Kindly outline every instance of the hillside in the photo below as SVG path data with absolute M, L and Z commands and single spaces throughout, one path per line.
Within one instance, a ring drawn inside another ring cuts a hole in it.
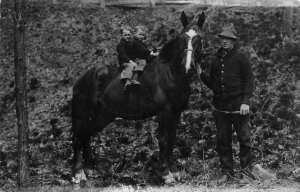
M 292 8 L 290 35 L 286 37 L 286 32 L 283 8 L 243 7 L 179 6 L 159 7 L 155 9 L 135 9 L 112 7 L 101 9 L 94 5 L 79 6 L 70 4 L 29 3 L 27 7 L 26 24 L 26 36 L 28 60 L 27 70 L 29 123 L 30 133 L 30 157 L 31 179 L 34 186 L 46 185 L 63 186 L 70 185 L 70 169 L 72 153 L 70 135 L 72 86 L 78 77 L 90 68 L 99 64 L 116 65 L 116 46 L 120 38 L 119 27 L 125 24 L 132 26 L 143 24 L 149 29 L 149 47 L 156 47 L 165 36 L 165 30 L 173 28 L 180 30 L 180 13 L 183 9 L 191 16 L 202 11 L 206 12 L 207 18 L 204 28 L 206 46 L 205 51 L 211 54 L 216 51 L 218 44 L 217 34 L 222 26 L 230 22 L 234 23 L 239 34 L 241 48 L 249 54 L 255 74 L 256 87 L 252 105 L 251 122 L 256 162 L 276 173 L 278 178 L 292 182 L 299 180 L 292 172 L 300 167 L 300 80 L 300 24 L 299 20 L 300 9 Z M 91 179 L 93 186 L 107 186 L 119 183 L 141 185 L 160 183 L 156 177 L 157 156 L 156 123 L 155 118 L 146 121 L 134 122 L 120 119 L 108 126 L 103 133 L 97 135 L 92 143 L 96 158 L 96 169 Z M 184 174 L 183 183 L 204 184 L 217 175 L 217 156 L 214 146 L 215 130 L 210 107 L 207 102 L 211 97 L 211 92 L 204 87 L 204 94 L 199 90 L 200 86 L 195 74 L 193 78 L 189 109 L 182 114 L 180 126 L 177 132 L 177 141 L 175 149 L 178 164 Z M 10 189 L 16 186 L 16 161 L 17 131 L 14 104 L 14 78 L 12 22 L 11 7 L 8 6 L 2 9 L 0 64 L 0 188 Z M 212 56 L 208 56 L 203 61 L 207 67 Z M 235 157 L 237 161 L 238 147 L 235 141 Z

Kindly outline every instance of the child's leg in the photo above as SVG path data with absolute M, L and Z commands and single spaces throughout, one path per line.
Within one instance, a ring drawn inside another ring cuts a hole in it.
M 120 78 L 121 80 L 130 79 L 132 78 L 133 74 L 134 65 L 133 65 L 130 63 L 124 63 L 123 66 L 125 66 L 125 67 L 121 73 L 121 77 Z
M 132 83 L 131 78 L 133 77 L 133 73 L 134 65 L 133 65 L 130 63 L 124 63 L 123 66 L 125 66 L 125 67 L 121 73 L 120 77 L 121 81 L 125 82 L 124 89 L 127 90 L 128 86 L 130 86 Z
M 146 60 L 138 60 L 137 63 L 138 64 L 137 67 L 134 68 L 133 72 L 133 76 L 132 78 L 133 84 L 140 84 L 137 79 L 139 74 L 143 71 L 146 65 Z

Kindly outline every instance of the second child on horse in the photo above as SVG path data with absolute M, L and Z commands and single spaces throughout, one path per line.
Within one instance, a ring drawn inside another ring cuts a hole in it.
M 136 79 L 138 78 L 138 74 L 142 72 L 144 69 L 146 65 L 151 59 L 151 55 L 153 55 L 153 54 L 145 45 L 142 41 L 133 37 L 132 30 L 129 26 L 127 26 L 122 28 L 120 32 L 122 37 L 118 45 L 117 46 L 118 57 L 120 69 L 122 70 L 121 76 L 121 80 L 125 83 L 124 89 L 127 90 L 130 85 L 140 85 L 140 82 Z

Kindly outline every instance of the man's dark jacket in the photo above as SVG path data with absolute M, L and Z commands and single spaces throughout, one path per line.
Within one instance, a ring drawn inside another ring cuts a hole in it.
M 214 60 L 211 66 L 209 75 L 202 73 L 201 76 L 202 81 L 206 84 L 206 86 L 213 90 L 214 96 L 214 104 L 217 109 L 224 110 L 239 110 L 240 104 L 249 104 L 254 90 L 254 78 L 252 68 L 248 57 L 243 53 L 239 52 L 236 45 L 230 50 L 226 53 L 224 49 L 220 48 L 217 52 Z M 231 107 L 222 106 L 219 104 L 227 101 L 230 103 L 235 102 L 235 107 L 231 108 Z
M 117 46 L 118 57 L 119 63 L 120 68 L 122 69 L 125 68 L 121 65 L 124 63 L 128 63 L 130 60 L 134 61 L 137 59 L 146 59 L 147 62 L 151 59 L 150 52 L 142 43 L 135 39 L 134 40 L 130 42 L 126 41 L 123 39 L 122 38 Z

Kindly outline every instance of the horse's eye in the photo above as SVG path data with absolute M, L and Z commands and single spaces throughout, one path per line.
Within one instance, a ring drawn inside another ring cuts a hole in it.
M 193 44 L 197 45 L 201 45 L 202 44 L 202 40 L 201 37 L 197 36 L 193 38 Z
M 201 37 L 198 35 L 194 37 L 193 40 L 193 41 L 197 41 L 197 42 L 201 41 Z

